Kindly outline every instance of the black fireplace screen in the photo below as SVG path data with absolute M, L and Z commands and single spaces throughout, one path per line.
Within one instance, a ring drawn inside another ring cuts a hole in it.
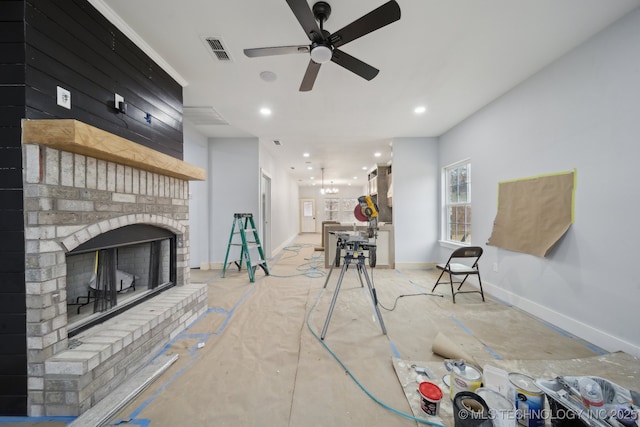
M 141 224 L 122 227 L 102 234 L 86 242 L 67 254 L 67 298 L 69 321 L 69 337 L 73 336 L 90 325 L 101 321 L 133 306 L 174 285 L 176 272 L 176 236 L 168 230 L 149 225 Z
M 109 310 L 117 304 L 116 269 L 116 250 L 112 248 L 99 251 L 98 256 L 98 262 L 97 275 L 95 283 L 94 312 L 101 312 Z

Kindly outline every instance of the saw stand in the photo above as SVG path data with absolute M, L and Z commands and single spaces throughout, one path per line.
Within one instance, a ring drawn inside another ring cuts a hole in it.
M 351 264 L 355 264 L 357 271 L 361 286 L 364 287 L 362 276 L 364 275 L 365 280 L 368 287 L 378 321 L 381 327 L 383 334 L 387 333 L 379 308 L 375 289 L 371 282 L 364 263 L 365 260 L 364 251 L 373 251 L 375 254 L 376 245 L 369 242 L 366 238 L 359 236 L 353 236 L 346 233 L 333 233 L 337 236 L 336 261 L 331 267 L 323 288 L 326 288 L 332 273 L 334 266 L 338 265 L 341 250 L 345 249 L 344 261 L 324 325 L 321 335 L 321 339 L 324 340 L 344 276 L 348 268 Z

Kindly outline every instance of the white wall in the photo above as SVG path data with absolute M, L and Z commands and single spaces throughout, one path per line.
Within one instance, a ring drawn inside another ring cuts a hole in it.
M 223 264 L 225 258 L 231 230 L 233 225 L 234 213 L 253 213 L 255 224 L 259 225 L 259 189 L 260 179 L 258 138 L 209 138 L 209 162 L 208 166 L 209 196 L 209 206 L 208 211 L 210 227 L 209 239 L 210 251 L 210 262 Z
M 640 280 L 631 267 L 638 261 L 637 241 L 640 236 L 636 220 L 640 207 L 638 184 L 635 174 L 640 153 L 640 9 L 635 11 L 442 136 L 440 140 L 440 166 L 470 157 L 472 166 L 473 243 L 482 245 L 486 251 L 481 262 L 484 280 L 490 292 L 550 322 L 611 351 L 623 350 L 640 357 L 640 330 L 637 326 Z M 574 224 L 548 257 L 541 258 L 486 246 L 496 212 L 498 181 L 570 170 L 577 168 L 577 185 Z M 446 257 L 450 251 L 442 248 L 439 259 Z M 491 271 L 494 262 L 498 264 L 498 273 Z
M 438 238 L 439 182 L 438 151 L 438 140 L 434 138 L 393 138 L 393 219 L 395 235 L 395 258 L 396 264 L 421 264 L 437 260 L 436 247 Z
M 210 258 L 208 237 L 210 233 L 209 230 L 208 209 L 209 205 L 208 182 L 208 175 L 206 181 L 190 181 L 189 186 L 189 200 L 190 268 L 196 268 L 200 267 L 202 263 L 208 263 Z M 208 170 L 208 143 L 207 138 L 203 135 L 192 125 L 186 121 L 184 123 L 184 161 Z
M 298 233 L 299 229 L 299 218 L 297 214 L 298 198 L 298 187 L 297 183 L 289 174 L 287 165 L 281 163 L 265 149 L 261 142 L 259 153 L 260 168 L 271 177 L 271 240 L 272 256 L 293 240 Z
M 261 170 L 271 177 L 271 222 L 272 232 L 271 237 L 272 255 L 294 239 L 299 230 L 298 217 L 298 185 L 290 176 L 286 165 L 281 164 L 263 148 L 256 138 L 207 138 L 198 131 L 196 127 L 185 121 L 184 130 L 184 160 L 206 170 L 207 178 L 205 182 L 191 181 L 190 186 L 190 242 L 191 248 L 190 267 L 197 268 L 206 264 L 216 268 L 223 265 L 233 220 L 233 214 L 239 212 L 253 212 L 256 226 L 260 229 L 262 222 L 260 215 L 260 184 Z

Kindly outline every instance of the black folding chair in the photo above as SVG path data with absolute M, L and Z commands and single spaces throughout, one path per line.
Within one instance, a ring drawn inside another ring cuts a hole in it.
M 478 262 L 483 252 L 482 247 L 472 246 L 457 249 L 452 253 L 446 264 L 439 264 L 435 266 L 442 271 L 438 279 L 431 292 L 433 292 L 439 284 L 447 283 L 446 281 L 440 281 L 444 274 L 447 273 L 449 277 L 449 283 L 451 287 L 452 295 L 454 304 L 456 294 L 465 293 L 480 293 L 485 302 L 478 264 Z M 470 275 L 477 275 L 479 284 L 479 290 L 470 290 L 460 291 L 460 289 Z M 473 265 L 455 262 L 454 261 L 461 258 L 475 258 Z M 453 276 L 465 276 L 459 283 L 453 280 Z M 454 284 L 460 284 L 455 291 L 454 290 Z

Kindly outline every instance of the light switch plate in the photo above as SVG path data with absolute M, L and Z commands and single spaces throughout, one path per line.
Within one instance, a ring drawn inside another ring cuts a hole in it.
M 71 95 L 70 91 L 59 86 L 57 86 L 57 104 L 62 107 L 69 109 L 71 109 Z

